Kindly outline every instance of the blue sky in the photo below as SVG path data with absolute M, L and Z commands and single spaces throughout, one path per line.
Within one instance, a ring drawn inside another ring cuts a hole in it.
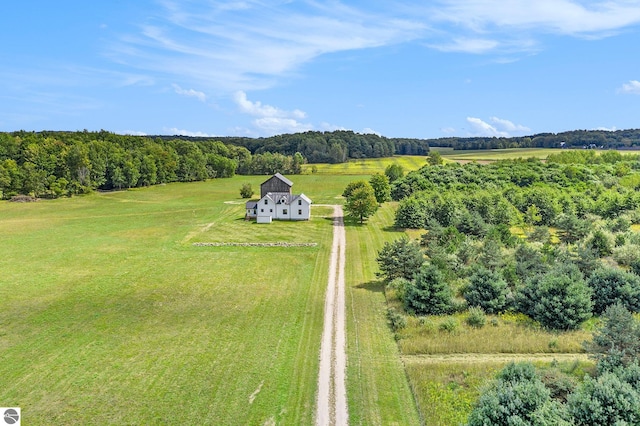
M 347 129 L 393 137 L 435 138 L 449 136 L 512 136 L 579 129 L 623 129 L 640 127 L 640 0 L 547 0 L 329 1 L 97 0 L 25 0 L 7 2 L 2 7 L 3 24 L 0 29 L 0 131 L 29 130 L 104 130 L 133 134 L 179 134 L 199 136 L 265 136 L 311 130 Z

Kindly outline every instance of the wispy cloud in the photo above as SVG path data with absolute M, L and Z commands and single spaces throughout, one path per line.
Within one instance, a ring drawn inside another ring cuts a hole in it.
M 627 94 L 635 94 L 640 95 L 640 81 L 634 80 L 632 80 L 627 83 L 624 83 L 621 88 L 618 89 L 618 93 Z
M 158 16 L 141 26 L 137 34 L 123 35 L 118 42 L 111 44 L 108 55 L 120 63 L 169 75 L 179 75 L 206 89 L 227 90 L 248 90 L 273 86 L 277 78 L 294 73 L 303 64 L 323 54 L 388 45 L 418 38 L 424 29 L 424 24 L 396 16 L 363 11 L 333 0 L 330 5 L 314 1 L 300 2 L 280 2 L 276 6 L 258 1 L 196 2 L 162 0 Z
M 434 6 L 424 7 L 422 14 L 439 31 L 435 43 L 429 44 L 441 50 L 472 53 L 530 52 L 539 50 L 542 36 L 550 34 L 595 39 L 613 35 L 629 27 L 640 23 L 640 5 L 637 1 L 621 0 L 591 1 L 575 0 L 464 0 L 440 0 Z
M 205 93 L 191 89 L 184 89 L 180 87 L 180 86 L 176 84 L 172 84 L 172 86 L 177 94 L 189 97 L 194 97 L 202 102 L 205 102 L 207 98 Z
M 505 137 L 509 137 L 531 131 L 528 127 L 522 125 L 516 124 L 508 120 L 495 117 L 491 117 L 490 120 L 493 124 L 491 124 L 479 118 L 473 117 L 467 117 L 467 122 L 471 128 L 470 136 Z
M 263 104 L 259 101 L 252 101 L 248 99 L 246 93 L 242 91 L 237 91 L 233 96 L 234 101 L 242 113 L 257 117 L 251 121 L 257 132 L 261 135 L 270 135 L 282 133 L 287 133 L 302 132 L 313 129 L 312 125 L 308 123 L 303 123 L 298 120 L 306 119 L 306 113 L 298 109 L 287 111 L 267 104 Z

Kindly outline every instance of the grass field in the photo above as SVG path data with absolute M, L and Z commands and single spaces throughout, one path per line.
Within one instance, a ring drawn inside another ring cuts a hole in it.
M 262 228 L 237 220 L 245 212 L 242 205 L 223 203 L 235 200 L 242 178 L 190 184 L 175 184 L 144 189 L 28 204 L 0 203 L 0 326 L 0 400 L 5 405 L 22 407 L 25 424 L 308 424 L 312 421 L 326 277 L 331 239 L 331 221 L 316 216 L 309 222 L 295 224 L 299 238 L 319 243 L 315 248 L 233 248 L 193 247 L 191 241 L 212 239 L 263 240 L 273 237 L 279 240 L 296 240 L 281 229 L 271 235 L 272 226 Z M 328 209 L 316 208 L 313 215 L 328 213 Z
M 402 166 L 406 172 L 418 169 L 426 164 L 426 156 L 396 156 L 392 157 L 368 159 L 354 160 L 339 164 L 308 164 L 303 166 L 303 172 L 310 175 L 315 165 L 316 172 L 312 174 L 337 176 L 344 175 L 370 175 L 377 172 L 384 173 L 385 168 L 392 164 L 398 164 Z
M 341 193 L 350 180 L 369 179 L 369 173 L 380 172 L 393 161 L 404 161 L 405 170 L 424 164 L 424 158 L 399 158 L 354 163 L 341 172 L 318 166 L 318 173 L 294 176 L 294 192 L 303 192 L 314 200 L 311 221 L 260 226 L 243 220 L 245 200 L 239 198 L 240 185 L 250 182 L 257 192 L 265 176 L 245 176 L 188 184 L 175 184 L 26 204 L 0 203 L 0 402 L 6 406 L 21 406 L 26 424 L 195 424 L 240 425 L 311 424 L 313 420 L 323 308 L 332 231 L 328 208 L 316 204 L 343 204 Z M 377 253 L 384 243 L 404 234 L 392 228 L 395 205 L 389 202 L 363 226 L 347 222 L 347 387 L 351 425 L 448 425 L 463 422 L 483 382 L 510 359 L 540 354 L 539 363 L 557 357 L 569 363 L 573 353 L 584 363 L 579 344 L 589 332 L 555 335 L 521 325 L 516 318 L 496 317 L 495 325 L 478 330 L 467 328 L 461 316 L 456 333 L 446 334 L 439 329 L 437 316 L 423 321 L 409 317 L 408 327 L 395 336 L 386 321 L 387 307 L 394 304 L 375 277 Z M 196 247 L 195 242 L 281 242 L 318 243 L 313 247 L 282 248 Z

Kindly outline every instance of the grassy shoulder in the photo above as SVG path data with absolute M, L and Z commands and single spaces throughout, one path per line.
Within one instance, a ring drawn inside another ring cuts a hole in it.
M 310 424 L 313 418 L 323 306 L 332 233 L 331 221 L 315 216 L 311 221 L 297 224 L 289 236 L 284 229 L 277 230 L 278 241 L 313 240 L 317 247 L 285 248 L 193 247 L 191 241 L 236 239 L 249 242 L 268 232 L 240 219 L 245 214 L 243 205 L 224 203 L 236 199 L 242 178 L 189 184 L 177 184 L 27 204 L 0 203 L 0 232 L 4 236 L 0 251 L 0 322 L 3 331 L 0 340 L 0 400 L 22 408 L 28 424 L 100 424 L 123 423 L 154 424 Z M 329 188 L 317 198 L 333 196 Z M 313 215 L 327 212 L 319 207 Z
M 350 415 L 350 423 L 356 425 L 415 425 L 421 423 L 393 335 L 386 321 L 386 304 L 383 285 L 376 280 L 374 273 L 376 269 L 375 257 L 378 249 L 387 241 L 397 238 L 401 233 L 389 229 L 388 224 L 393 221 L 394 207 L 388 203 L 381 209 L 363 226 L 347 223 L 347 284 L 348 376 L 347 380 Z

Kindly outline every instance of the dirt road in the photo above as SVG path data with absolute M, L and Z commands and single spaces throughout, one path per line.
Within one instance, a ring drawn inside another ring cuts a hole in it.
M 321 344 L 316 409 L 316 425 L 320 426 L 331 425 L 343 426 L 348 424 L 348 415 L 345 380 L 346 368 L 345 285 L 345 277 L 346 241 L 342 207 L 334 205 L 334 223 L 333 242 L 329 270 L 328 286 L 325 300 L 324 325 Z

